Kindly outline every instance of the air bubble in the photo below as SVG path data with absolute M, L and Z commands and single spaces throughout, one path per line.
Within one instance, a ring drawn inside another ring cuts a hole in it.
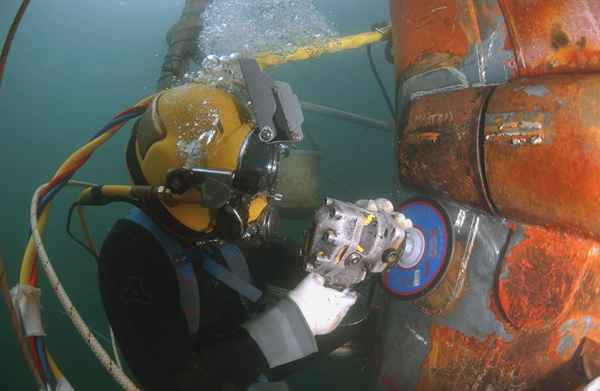
M 318 11 L 313 0 L 257 0 L 252 2 L 245 0 L 221 0 L 211 2 L 203 14 L 202 18 L 204 29 L 200 37 L 200 48 L 203 53 L 208 53 L 218 56 L 225 56 L 235 52 L 240 53 L 243 57 L 254 56 L 259 52 L 269 51 L 283 54 L 291 48 L 287 43 L 292 43 L 291 47 L 295 48 L 312 43 L 316 40 L 323 40 L 338 36 L 331 22 Z
M 223 89 L 236 96 L 239 102 L 247 102 L 247 107 L 252 115 L 253 108 L 244 85 L 238 60 L 243 57 L 254 57 L 259 53 L 267 51 L 282 55 L 293 52 L 299 47 L 311 44 L 323 45 L 328 40 L 337 35 L 332 23 L 317 10 L 312 0 L 258 0 L 250 2 L 246 0 L 220 0 L 211 2 L 202 15 L 203 30 L 199 38 L 199 48 L 201 53 L 207 54 L 197 69 L 191 70 L 180 79 L 173 82 L 173 86 L 194 82 Z M 198 107 L 189 107 L 189 111 L 197 111 L 196 120 L 179 128 L 176 142 L 178 156 L 188 168 L 202 166 L 207 156 L 207 145 L 218 141 L 222 128 L 218 111 L 208 100 L 204 100 Z

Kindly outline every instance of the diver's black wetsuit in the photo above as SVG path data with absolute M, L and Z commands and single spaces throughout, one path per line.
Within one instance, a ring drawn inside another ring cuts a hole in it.
M 99 281 L 103 303 L 120 348 L 130 368 L 144 388 L 154 390 L 219 390 L 242 389 L 268 370 L 269 366 L 259 346 L 240 325 L 247 319 L 247 313 L 237 293 L 209 276 L 199 268 L 195 267 L 201 297 L 199 334 L 194 339 L 188 331 L 186 319 L 179 305 L 179 293 L 176 273 L 158 241 L 142 227 L 128 220 L 118 220 L 105 241 L 101 253 L 99 265 Z M 258 250 L 244 250 L 255 284 L 261 289 L 267 281 L 282 286 L 293 287 L 298 280 L 294 281 L 293 272 L 285 269 L 292 254 L 281 245 L 271 245 Z M 344 329 L 316 342 L 321 353 L 330 351 L 348 340 L 355 330 Z M 270 377 L 280 377 L 297 368 L 300 362 L 310 361 L 310 357 L 272 370 Z M 287 275 L 287 281 L 281 279 Z

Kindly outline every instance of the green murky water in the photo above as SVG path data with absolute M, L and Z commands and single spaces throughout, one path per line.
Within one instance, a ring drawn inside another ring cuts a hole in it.
M 5 138 L 0 145 L 1 179 L 0 251 L 7 261 L 12 286 L 16 282 L 18 267 L 27 238 L 29 202 L 35 188 L 46 180 L 75 147 L 82 144 L 115 113 L 153 91 L 166 48 L 165 33 L 179 17 L 183 2 L 172 0 L 33 0 L 17 35 L 0 92 L 0 129 Z M 321 194 L 348 200 L 378 196 L 391 196 L 394 190 L 393 135 L 313 114 L 306 114 L 305 131 L 311 134 L 321 151 Z M 384 120 L 390 117 L 371 75 L 364 49 L 296 64 L 286 65 L 271 72 L 274 78 L 289 82 L 302 100 L 331 106 Z M 98 293 L 94 260 L 67 238 L 65 231 L 66 208 L 75 198 L 75 192 L 65 190 L 54 203 L 45 237 L 49 253 L 67 290 L 83 316 L 107 347 L 107 324 Z M 49 347 L 72 384 L 78 390 L 109 390 L 117 388 L 76 332 L 42 277 L 44 320 Z M 292 390 L 366 390 L 367 379 L 361 362 L 332 358 L 316 363 L 308 370 L 290 379 Z M 342 36 L 365 31 L 376 21 L 389 20 L 387 0 L 315 0 L 318 10 L 331 21 Z M 129 133 L 127 127 L 109 142 L 76 177 L 100 183 L 126 183 L 127 175 L 124 166 L 124 147 Z M 0 312 L 0 390 L 32 390 L 34 385 L 20 356 L 5 313 Z M 106 235 L 113 221 L 127 211 L 124 205 L 88 211 L 95 237 L 99 242 Z M 0 37 L 4 35 L 19 4 L 18 0 L 2 0 L 0 4 Z M 393 91 L 393 69 L 385 61 L 379 46 L 375 58 L 389 90 Z M 291 233 L 300 233 L 307 222 L 287 222 Z

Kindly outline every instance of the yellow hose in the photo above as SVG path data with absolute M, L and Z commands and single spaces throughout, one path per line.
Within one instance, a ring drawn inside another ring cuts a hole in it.
M 114 129 L 116 130 L 107 132 L 81 147 L 77 150 L 60 166 L 55 175 L 55 177 L 66 171 L 67 171 L 87 155 L 95 150 L 102 145 L 115 134 L 113 133 L 118 129 Z M 144 98 L 134 105 L 133 107 L 139 107 L 144 105 L 153 99 L 155 95 L 152 95 Z
M 48 350 L 46 348 L 46 353 L 48 358 L 50 369 L 53 374 L 56 381 L 61 381 L 64 377 L 64 375 L 60 370 L 54 359 Z
M 21 265 L 20 271 L 19 282 L 23 284 L 29 285 L 29 277 L 31 273 L 36 255 L 36 251 L 34 242 L 31 238 L 27 244 L 26 248 Z M 48 215 L 50 203 L 42 213 L 39 220 L 39 229 L 43 231 L 48 219 Z
M 95 255 L 98 257 L 98 253 L 97 248 L 89 227 L 85 218 L 84 207 L 82 206 L 77 207 L 80 219 L 80 223 L 85 236 L 88 243 L 88 245 Z
M 259 53 L 256 57 L 259 66 L 263 69 L 287 63 L 307 60 L 319 57 L 326 54 L 330 54 L 342 51 L 351 50 L 388 39 L 389 35 L 390 27 L 388 26 L 377 31 L 369 32 L 333 39 L 323 42 L 299 48 L 293 52 L 288 54 L 279 54 L 272 52 Z
M 123 197 L 125 198 L 130 196 L 131 194 L 132 186 L 124 185 L 104 185 L 106 186 L 102 186 L 102 194 L 107 196 L 110 197 Z
M 58 177 L 69 170 L 88 155 L 92 153 L 112 137 L 120 127 L 115 127 L 113 131 L 109 131 L 98 137 L 76 150 L 59 168 L 53 177 Z M 26 250 L 22 261 L 19 279 L 21 283 L 27 284 L 32 271 L 36 254 L 35 250 L 35 246 L 32 238 L 30 238 L 27 244 Z M 44 226 L 47 220 L 47 214 L 51 204 L 47 204 L 42 213 L 40 219 L 40 231 L 43 232 Z M 132 107 L 137 107 L 144 106 L 156 96 L 152 95 L 144 98 Z
M 124 125 L 117 126 L 84 145 L 75 151 L 59 168 L 55 173 L 54 178 L 58 177 L 72 169 L 80 162 L 85 159 L 106 142 L 113 136 L 115 132 Z M 28 285 L 37 253 L 33 234 L 28 241 L 22 260 L 19 278 L 20 283 Z M 37 228 L 40 235 L 43 231 L 47 222 L 51 203 L 48 203 L 43 210 L 37 224 Z M 50 367 L 55 378 L 59 381 L 65 378 L 50 353 L 46 351 L 48 358 Z M 87 238 L 95 252 L 95 246 L 85 220 L 82 210 L 79 210 L 81 220 Z M 153 95 L 139 101 L 134 107 L 139 107 L 148 103 L 155 96 Z M 73 181 L 70 185 L 81 186 L 89 185 Z M 39 375 L 35 380 L 39 380 Z M 137 389 L 133 385 L 132 389 Z

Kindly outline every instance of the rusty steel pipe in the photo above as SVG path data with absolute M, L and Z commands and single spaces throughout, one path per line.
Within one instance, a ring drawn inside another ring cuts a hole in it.
M 581 74 L 517 80 L 492 89 L 477 88 L 434 94 L 415 99 L 408 108 L 405 123 L 399 137 L 398 151 L 400 179 L 423 190 L 444 194 L 452 199 L 517 221 L 562 229 L 598 239 L 600 235 L 600 100 L 600 75 Z
M 481 88 L 465 89 L 447 93 L 430 95 L 414 101 L 407 116 L 406 125 L 400 133 L 397 151 L 399 172 L 401 181 L 425 191 L 429 190 L 446 195 L 453 199 L 458 200 L 482 209 L 488 209 L 491 204 L 483 185 L 482 154 L 479 146 L 481 142 L 479 130 L 485 102 L 493 89 L 489 88 Z
M 485 168 L 490 197 L 501 215 L 521 221 L 575 231 L 600 239 L 600 75 L 568 75 L 522 80 L 498 87 L 490 99 L 485 117 L 484 142 Z

